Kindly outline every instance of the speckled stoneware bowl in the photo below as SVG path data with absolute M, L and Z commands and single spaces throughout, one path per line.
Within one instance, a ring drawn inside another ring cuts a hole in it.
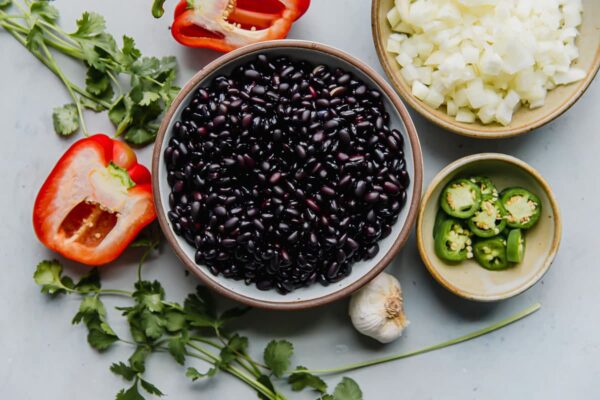
M 185 265 L 209 287 L 226 296 L 251 306 L 274 309 L 301 309 L 322 305 L 339 299 L 352 293 L 379 274 L 391 261 L 406 241 L 415 222 L 422 189 L 422 156 L 419 141 L 412 121 L 404 105 L 391 87 L 367 65 L 353 57 L 337 49 L 313 42 L 286 40 L 261 43 L 245 47 L 224 55 L 208 65 L 196 74 L 184 87 L 167 112 L 159 131 L 153 155 L 153 188 L 159 222 L 168 242 Z M 248 286 L 243 282 L 212 275 L 205 267 L 197 265 L 194 261 L 194 248 L 174 233 L 167 218 L 169 188 L 166 177 L 167 173 L 163 155 L 163 151 L 171 136 L 172 125 L 180 118 L 181 111 L 188 103 L 197 87 L 207 84 L 217 75 L 229 73 L 236 67 L 261 53 L 272 55 L 285 55 L 293 58 L 306 60 L 316 64 L 320 63 L 335 67 L 340 67 L 351 72 L 374 88 L 379 89 L 383 95 L 386 109 L 390 114 L 390 127 L 400 130 L 404 138 L 407 169 L 411 178 L 411 184 L 407 192 L 407 202 L 393 227 L 391 235 L 380 242 L 380 250 L 375 258 L 366 262 L 356 263 L 350 276 L 338 282 L 325 287 L 319 284 L 297 290 L 286 295 L 281 295 L 274 290 L 268 291 L 260 291 L 253 285 Z
M 486 139 L 496 139 L 514 136 L 526 133 L 546 124 L 558 117 L 565 112 L 578 100 L 588 87 L 594 78 L 600 66 L 600 0 L 582 0 L 584 12 L 577 44 L 579 48 L 580 57 L 574 65 L 586 71 L 586 77 L 582 80 L 573 84 L 559 87 L 549 92 L 544 106 L 533 110 L 522 108 L 514 114 L 512 122 L 507 126 L 496 124 L 485 125 L 480 122 L 469 124 L 457 122 L 453 117 L 449 117 L 445 112 L 445 108 L 434 109 L 412 95 L 411 89 L 400 73 L 401 68 L 395 59 L 394 55 L 386 51 L 386 45 L 389 36 L 392 32 L 386 17 L 387 12 L 394 6 L 394 0 L 372 0 L 372 28 L 373 38 L 380 61 L 393 85 L 404 99 L 419 113 L 432 122 L 455 133 L 465 136 Z
M 446 167 L 434 178 L 422 200 L 417 225 L 417 238 L 420 255 L 430 273 L 441 285 L 457 295 L 471 300 L 482 301 L 494 301 L 508 298 L 517 295 L 534 285 L 548 270 L 558 250 L 561 238 L 561 219 L 557 203 L 548 184 L 536 170 L 521 160 L 504 154 L 482 153 L 459 159 Z M 448 264 L 436 256 L 434 248 L 433 229 L 436 215 L 439 208 L 439 198 L 442 190 L 453 178 L 466 177 L 473 175 L 487 176 L 495 183 L 499 191 L 511 186 L 521 186 L 538 195 L 542 203 L 542 213 L 539 221 L 533 228 L 525 232 L 526 246 L 525 257 L 522 262 L 508 269 L 500 271 L 489 271 L 481 267 L 473 260 L 464 261 L 454 265 Z

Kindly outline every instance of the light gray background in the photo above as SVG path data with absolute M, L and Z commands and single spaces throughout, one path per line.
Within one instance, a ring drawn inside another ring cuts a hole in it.
M 452 296 L 431 279 L 418 257 L 414 235 L 388 270 L 399 278 L 405 291 L 406 312 L 412 322 L 402 339 L 384 347 L 356 334 L 347 317 L 347 300 L 311 311 L 289 313 L 254 311 L 236 325 L 251 338 L 252 353 L 259 357 L 265 343 L 272 338 L 288 338 L 294 342 L 297 354 L 293 362 L 315 368 L 328 367 L 410 350 L 460 335 L 495 321 L 537 302 L 544 304 L 542 310 L 525 320 L 496 333 L 456 347 L 350 373 L 360 384 L 367 399 L 596 399 L 600 397 L 600 306 L 599 218 L 600 82 L 596 80 L 583 98 L 568 113 L 555 122 L 522 138 L 490 142 L 465 139 L 436 128 L 412 112 L 421 139 L 425 162 L 425 185 L 447 163 L 465 155 L 487 151 L 505 152 L 529 162 L 544 175 L 556 193 L 564 219 L 563 244 L 554 265 L 541 282 L 521 296 L 496 304 L 475 304 Z M 6 32 L 0 30 L 0 130 L 2 137 L 0 164 L 1 211 L 0 232 L 0 399 L 111 399 L 125 383 L 107 370 L 112 362 L 126 359 L 132 350 L 124 345 L 100 355 L 86 344 L 84 328 L 69 325 L 78 305 L 74 297 L 50 301 L 39 293 L 31 278 L 37 261 L 54 256 L 38 243 L 31 228 L 31 210 L 35 195 L 50 169 L 72 141 L 60 139 L 52 132 L 51 108 L 69 101 L 66 92 L 57 80 Z M 168 14 L 158 22 L 150 16 L 150 0 L 58 1 L 64 24 L 68 29 L 83 10 L 95 10 L 106 16 L 109 29 L 116 37 L 124 33 L 134 36 L 145 55 L 177 55 L 180 67 L 180 84 L 217 55 L 208 51 L 184 49 L 172 40 L 168 30 L 175 1 L 167 1 Z M 295 27 L 290 37 L 321 41 L 352 53 L 382 73 L 371 39 L 369 0 L 315 0 L 307 14 Z M 235 380 L 222 374 L 213 380 L 192 384 L 183 375 L 184 370 L 165 356 L 157 356 L 149 362 L 149 377 L 172 399 L 253 399 L 255 395 Z M 171 299 L 180 300 L 197 284 L 167 247 L 147 265 L 146 276 L 162 281 Z M 115 265 L 103 268 L 104 287 L 129 288 L 134 279 L 136 251 L 128 251 Z M 110 133 L 114 130 L 105 116 L 88 115 L 89 129 Z M 138 153 L 144 162 L 150 163 L 150 147 Z M 73 65 L 67 64 L 69 72 L 82 72 Z M 124 332 L 125 326 L 115 323 L 118 332 Z M 334 385 L 340 377 L 327 378 Z M 78 268 L 69 262 L 70 272 Z M 307 395 L 290 398 L 315 398 Z

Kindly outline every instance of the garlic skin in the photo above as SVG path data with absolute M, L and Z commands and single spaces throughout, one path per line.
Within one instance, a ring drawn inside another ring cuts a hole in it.
M 389 343 L 401 336 L 403 330 L 409 323 L 404 313 L 402 293 L 399 281 L 393 276 L 384 272 L 371 281 L 352 296 L 349 307 L 349 312 L 353 325 L 360 333 L 373 338 L 382 343 Z

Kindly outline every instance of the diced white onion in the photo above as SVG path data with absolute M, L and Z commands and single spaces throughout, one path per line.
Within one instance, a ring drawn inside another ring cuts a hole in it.
M 585 78 L 586 72 L 571 65 L 580 56 L 576 43 L 583 10 L 581 0 L 395 0 L 395 5 L 386 16 L 394 32 L 387 40 L 387 50 L 395 55 L 403 77 L 411 86 L 413 95 L 433 108 L 446 107 L 446 113 L 461 122 L 471 123 L 478 119 L 485 124 L 496 122 L 506 126 L 511 123 L 513 114 L 522 104 L 530 108 L 536 108 L 544 105 L 547 93 L 558 85 L 570 84 Z

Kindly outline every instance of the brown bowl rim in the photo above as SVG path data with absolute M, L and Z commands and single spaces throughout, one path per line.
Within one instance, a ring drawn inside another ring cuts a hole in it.
M 409 92 L 405 88 L 402 83 L 403 79 L 393 72 L 386 57 L 387 53 L 383 40 L 383 34 L 380 28 L 379 10 L 382 0 L 372 0 L 371 17 L 372 37 L 380 63 L 393 86 L 411 107 L 428 120 L 439 126 L 459 135 L 472 138 L 493 140 L 513 137 L 525 134 L 549 123 L 563 114 L 571 108 L 589 87 L 600 69 L 600 45 L 596 50 L 593 62 L 594 66 L 588 71 L 585 79 L 577 83 L 578 89 L 563 101 L 560 105 L 544 116 L 518 127 L 491 125 L 487 126 L 479 124 L 467 124 L 451 121 L 450 117 L 444 118 L 435 114 L 431 107 L 417 99 Z
M 416 217 L 422 193 L 423 177 L 423 161 L 421 148 L 416 129 L 408 111 L 398 95 L 375 70 L 360 60 L 336 48 L 316 42 L 300 40 L 278 40 L 264 42 L 243 47 L 223 55 L 205 66 L 186 83 L 165 114 L 158 132 L 152 156 L 152 174 L 153 192 L 160 226 L 170 246 L 185 266 L 210 288 L 222 295 L 254 307 L 276 310 L 292 310 L 305 309 L 324 305 L 343 298 L 354 292 L 374 278 L 387 267 L 406 242 L 416 222 Z M 179 245 L 167 220 L 164 207 L 160 198 L 159 163 L 162 152 L 162 145 L 167 128 L 177 109 L 189 92 L 211 73 L 226 64 L 246 54 L 273 48 L 291 48 L 289 47 L 313 50 L 329 54 L 359 69 L 373 80 L 388 97 L 398 112 L 405 127 L 413 155 L 414 173 L 412 180 L 413 194 L 406 221 L 391 247 L 382 259 L 363 276 L 355 282 L 333 293 L 313 299 L 282 303 L 274 301 L 258 300 L 238 293 L 222 286 L 206 276 L 206 272 L 187 257 Z
M 501 153 L 477 153 L 459 159 L 447 165 L 433 178 L 422 198 L 417 221 L 417 244 L 420 256 L 427 269 L 437 282 L 453 293 L 468 300 L 483 302 L 492 302 L 507 299 L 522 293 L 536 284 L 548 271 L 559 249 L 562 235 L 562 220 L 557 201 L 548 183 L 537 170 L 525 162 L 515 157 Z M 551 247 L 541 267 L 529 281 L 522 285 L 500 295 L 490 296 L 477 296 L 462 290 L 451 282 L 443 278 L 431 261 L 424 242 L 423 221 L 427 206 L 431 200 L 433 193 L 444 179 L 459 168 L 481 161 L 489 160 L 501 161 L 517 166 L 532 176 L 540 185 L 548 198 L 554 215 L 553 221 L 555 229 Z

